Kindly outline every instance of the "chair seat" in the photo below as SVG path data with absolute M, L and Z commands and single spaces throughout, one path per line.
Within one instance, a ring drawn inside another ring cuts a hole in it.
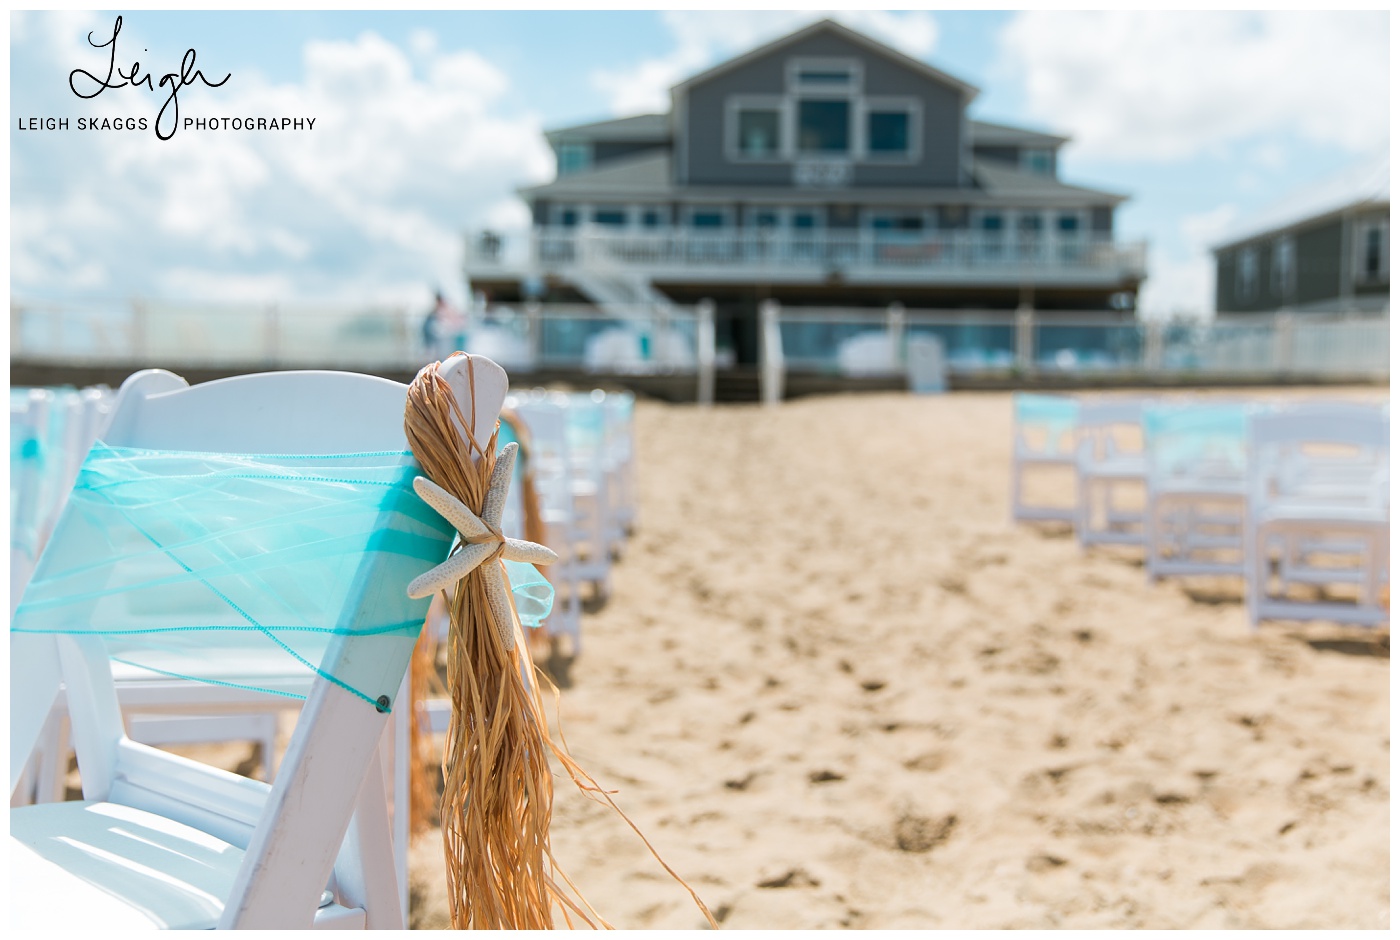
M 11 928 L 44 930 L 53 928 L 53 903 L 64 906 L 64 928 L 99 936 L 121 929 L 213 929 L 218 922 L 245 852 L 215 837 L 169 819 L 126 806 L 102 802 L 63 802 L 11 808 L 11 898 L 44 899 L 50 903 L 14 905 L 11 909 Z
M 1147 468 L 1145 456 L 1132 454 L 1091 461 L 1080 461 L 1079 470 L 1082 476 L 1104 479 L 1142 479 L 1146 477 Z

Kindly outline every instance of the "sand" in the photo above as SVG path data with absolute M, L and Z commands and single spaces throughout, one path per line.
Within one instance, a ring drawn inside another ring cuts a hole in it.
M 583 623 L 584 644 L 562 693 L 562 725 L 574 755 L 615 798 L 727 928 L 1383 928 L 1389 925 L 1389 634 L 1315 624 L 1272 624 L 1251 635 L 1234 580 L 1148 583 L 1134 550 L 1082 552 L 1069 533 L 1009 524 L 1010 395 L 967 393 L 929 399 L 887 394 L 801 400 L 777 408 L 638 405 L 636 417 L 640 505 L 637 531 L 613 576 L 613 596 Z M 618 928 L 698 928 L 703 917 L 619 818 L 579 796 L 560 776 L 552 838 L 556 856 L 593 905 Z M 446 926 L 440 838 L 432 833 L 414 843 L 413 925 Z

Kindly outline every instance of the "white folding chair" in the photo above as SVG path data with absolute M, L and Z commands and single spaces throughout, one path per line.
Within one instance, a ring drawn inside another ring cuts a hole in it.
M 1161 577 L 1244 573 L 1245 488 L 1246 484 L 1245 434 L 1248 406 L 1234 402 L 1196 402 L 1187 404 L 1149 405 L 1143 411 L 1143 429 L 1147 453 L 1146 570 L 1150 581 Z
M 1029 503 L 1025 493 L 1026 471 L 1031 469 L 1059 468 L 1064 475 L 1072 477 L 1076 462 L 1074 443 L 1079 404 L 1072 397 L 1017 393 L 1014 398 L 1011 496 L 1012 522 L 1042 520 L 1074 522 L 1076 518 L 1076 504 L 1058 506 Z
M 1123 506 L 1115 497 L 1125 489 L 1144 492 L 1146 484 L 1146 457 L 1142 442 L 1141 417 L 1146 401 L 1128 398 L 1107 398 L 1081 401 L 1076 426 L 1077 439 L 1076 448 L 1077 503 L 1075 523 L 1078 540 L 1084 548 L 1097 544 L 1119 544 L 1142 545 L 1144 541 L 1144 513 L 1142 509 Z
M 1251 416 L 1249 420 L 1250 487 L 1246 537 L 1247 608 L 1252 629 L 1265 619 L 1324 619 L 1367 626 L 1388 623 L 1388 611 L 1381 601 L 1381 586 L 1388 579 L 1389 483 L 1389 417 L 1378 409 L 1301 406 Z M 1296 585 L 1353 584 L 1358 591 L 1357 602 L 1300 600 L 1288 596 L 1290 588 Z
M 130 741 L 124 732 L 105 646 L 99 636 L 11 633 L 11 790 L 61 686 L 66 687 L 85 800 L 11 809 L 11 925 L 96 932 L 131 926 L 280 928 L 297 927 L 403 927 L 379 747 L 389 717 L 338 682 L 319 675 L 314 679 L 280 772 L 272 787 Z M 406 450 L 403 426 L 405 387 L 382 379 L 345 373 L 285 372 L 234 378 L 125 398 L 107 433 L 107 444 L 170 451 L 284 455 Z M 376 636 L 345 635 L 331 642 L 328 674 L 357 673 L 377 688 L 396 689 L 408 668 L 408 646 Z M 489 360 L 477 359 L 474 396 L 461 392 L 464 369 L 452 375 L 460 403 L 479 430 L 492 427 L 506 389 L 505 374 Z M 375 568 L 361 566 L 341 614 L 349 622 L 382 591 L 402 591 L 407 585 L 384 585 Z M 442 557 L 451 542 L 442 535 Z
M 614 558 L 620 558 L 624 552 L 628 536 L 635 525 L 636 509 L 634 485 L 634 468 L 632 448 L 632 411 L 635 399 L 631 392 L 603 392 L 595 390 L 592 394 L 593 398 L 601 402 L 603 411 L 603 434 L 602 457 L 607 488 L 607 511 L 606 534 L 609 550 Z
M 581 496 L 572 473 L 571 437 L 568 432 L 567 402 L 559 394 L 531 394 L 511 395 L 507 403 L 529 428 L 532 444 L 532 463 L 542 516 L 547 530 L 546 543 L 559 556 L 549 572 L 550 581 L 567 591 L 567 604 L 557 603 L 544 628 L 553 636 L 569 636 L 576 650 L 581 646 L 581 590 L 589 570 L 580 554 L 580 546 L 587 544 L 585 527 L 580 523 L 582 514 L 577 507 Z

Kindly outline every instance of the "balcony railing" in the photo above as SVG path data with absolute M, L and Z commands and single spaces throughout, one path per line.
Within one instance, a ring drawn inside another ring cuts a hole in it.
M 544 272 L 580 266 L 619 265 L 643 269 L 767 269 L 827 271 L 836 267 L 847 271 L 918 272 L 957 271 L 1015 272 L 1024 271 L 1097 273 L 1141 278 L 1147 269 L 1145 242 L 1115 242 L 1110 235 L 1087 233 L 954 232 L 906 233 L 880 231 L 700 230 L 674 228 L 639 232 L 585 226 L 577 228 L 540 227 L 531 232 L 529 261 Z M 472 257 L 469 266 L 483 272 L 504 261 L 506 247 L 499 237 L 471 239 Z

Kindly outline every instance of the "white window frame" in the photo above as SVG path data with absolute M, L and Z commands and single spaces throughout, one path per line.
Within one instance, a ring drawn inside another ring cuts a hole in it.
M 659 231 L 671 227 L 671 223 L 668 218 L 670 214 L 669 206 L 658 204 L 648 204 L 644 203 L 636 206 L 633 222 L 637 230 L 646 232 Z M 645 216 L 649 212 L 655 212 L 658 216 L 657 226 L 653 228 L 646 225 Z
M 603 203 L 590 204 L 586 222 L 590 225 L 603 230 L 625 230 L 632 227 L 632 218 L 631 207 L 623 204 Z M 621 225 L 614 225 L 598 222 L 595 216 L 600 212 L 615 212 L 622 214 L 623 221 Z
M 558 143 L 557 162 L 557 176 L 565 176 L 588 171 L 593 168 L 594 162 L 593 146 L 591 142 L 585 141 L 566 141 Z M 564 173 L 564 152 L 566 148 L 581 148 L 586 157 L 583 165 Z
M 823 233 L 826 229 L 826 214 L 823 206 L 813 205 L 811 206 L 792 206 L 787 208 L 783 220 L 783 227 L 792 234 L 802 233 L 803 237 Z M 801 213 L 810 213 L 813 217 L 815 223 L 812 228 L 798 230 L 795 225 L 795 217 Z
M 725 122 L 724 145 L 726 159 L 731 162 L 750 164 L 771 164 L 791 161 L 794 147 L 792 138 L 794 122 L 792 100 L 780 95 L 741 94 L 730 96 L 725 103 Z M 779 144 L 777 152 L 770 156 L 757 156 L 745 154 L 742 149 L 742 142 L 739 138 L 739 113 L 744 110 L 777 110 L 779 117 Z
M 1056 174 L 1055 157 L 1055 152 L 1053 148 L 1045 147 L 1021 148 L 1018 154 L 1018 167 L 1021 171 L 1032 175 L 1043 176 L 1047 178 L 1055 178 Z M 1048 170 L 1043 174 L 1030 167 L 1030 154 L 1044 154 L 1048 159 Z
M 793 95 L 791 104 L 792 148 L 793 159 L 828 160 L 838 160 L 853 161 L 859 158 L 861 126 L 859 96 L 845 93 L 835 94 L 818 94 L 810 92 L 805 92 L 800 95 Z M 847 149 L 843 152 L 821 151 L 804 151 L 800 149 L 800 105 L 803 100 L 814 101 L 846 101 L 848 106 Z
M 682 206 L 683 227 L 689 235 L 732 234 L 734 228 L 733 207 L 726 205 L 707 205 L 702 203 Z M 694 222 L 694 215 L 701 213 L 718 212 L 723 220 L 720 227 L 713 229 L 695 227 Z
M 1389 221 L 1385 219 L 1368 219 L 1356 223 L 1356 234 L 1355 281 L 1360 284 L 1374 284 L 1387 280 L 1389 276 Z M 1366 270 L 1366 250 L 1370 234 L 1375 231 L 1380 231 L 1380 249 L 1379 266 L 1374 275 Z
M 1253 302 L 1258 296 L 1259 267 L 1258 250 L 1254 245 L 1237 249 L 1235 261 L 1235 300 L 1244 303 Z M 1247 268 L 1249 276 L 1245 277 Z
M 770 231 L 777 231 L 785 227 L 787 207 L 761 204 L 757 205 L 749 204 L 745 206 L 742 226 L 745 231 L 755 232 Z M 760 213 L 772 213 L 775 219 L 774 224 L 771 228 L 761 228 L 755 217 Z
M 1053 232 L 1054 237 L 1062 240 L 1075 239 L 1085 239 L 1089 237 L 1092 219 L 1090 210 L 1079 208 L 1058 208 L 1051 210 L 1050 225 L 1049 231 Z M 1061 229 L 1060 220 L 1066 216 L 1074 216 L 1077 220 L 1077 228 L 1072 232 Z
M 785 75 L 787 92 L 792 95 L 812 95 L 838 97 L 859 97 L 863 91 L 863 63 L 859 58 L 841 57 L 810 57 L 800 56 L 791 58 L 786 62 Z M 803 85 L 800 80 L 800 72 L 807 71 L 847 71 L 851 76 L 851 81 L 845 86 L 819 84 Z
M 923 112 L 921 99 L 911 96 L 873 96 L 860 99 L 857 103 L 857 131 L 854 150 L 856 158 L 860 161 L 879 165 L 901 165 L 917 163 L 922 159 L 923 125 Z M 903 111 L 908 115 L 909 146 L 904 153 L 881 152 L 876 153 L 869 150 L 869 117 L 872 112 L 890 112 Z
M 1291 234 L 1276 238 L 1272 246 L 1271 257 L 1270 285 L 1273 293 L 1283 298 L 1289 298 L 1294 292 L 1296 287 L 1297 259 L 1296 241 Z
M 573 211 L 576 217 L 573 228 L 577 229 L 589 223 L 588 215 L 592 208 L 586 205 L 574 203 L 552 203 L 549 208 L 549 225 L 554 228 L 564 228 L 564 216 L 566 212 Z

